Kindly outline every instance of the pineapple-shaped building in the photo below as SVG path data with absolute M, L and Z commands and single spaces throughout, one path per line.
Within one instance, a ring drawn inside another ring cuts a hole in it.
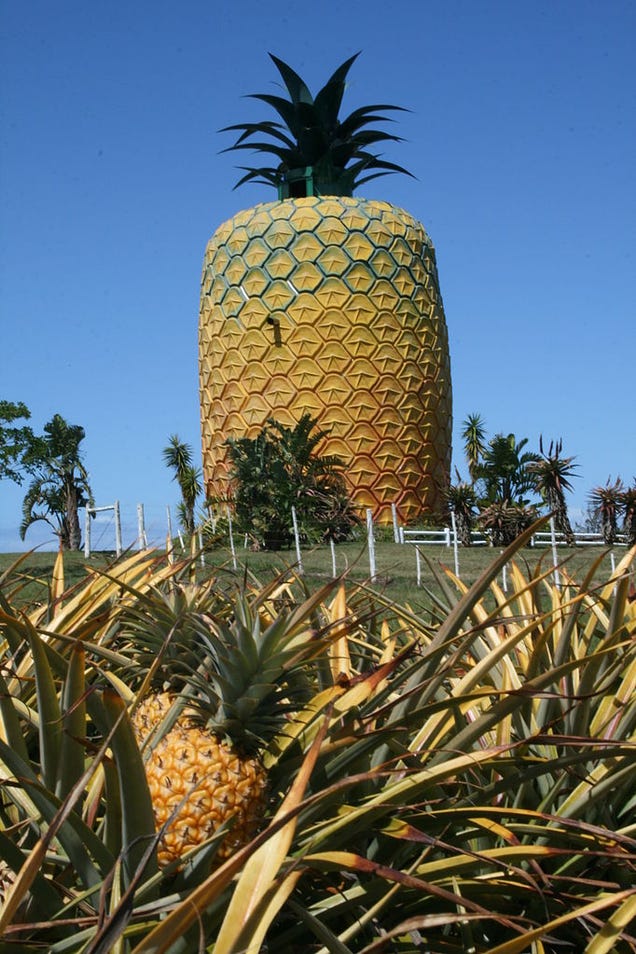
M 422 225 L 406 212 L 385 202 L 352 196 L 355 187 L 385 173 L 406 171 L 368 151 L 370 144 L 399 138 L 369 127 L 389 105 L 362 107 L 341 121 L 338 117 L 348 71 L 355 57 L 343 63 L 314 99 L 300 76 L 273 56 L 291 98 L 255 95 L 276 110 L 285 124 L 271 121 L 228 127 L 241 133 L 233 148 L 266 151 L 277 157 L 276 167 L 248 168 L 241 181 L 260 180 L 278 188 L 278 200 L 243 211 L 219 227 L 207 246 L 202 277 L 199 352 L 204 477 L 209 498 L 225 498 L 229 490 L 227 437 L 255 436 L 270 417 L 289 427 L 308 411 L 328 433 L 320 453 L 337 455 L 343 460 L 353 500 L 387 522 L 394 503 L 403 521 L 441 511 L 449 478 L 451 447 L 451 389 L 447 331 L 438 282 L 434 249 Z

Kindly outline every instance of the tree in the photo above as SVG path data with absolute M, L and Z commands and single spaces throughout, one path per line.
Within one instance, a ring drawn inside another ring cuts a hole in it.
M 316 419 L 306 412 L 294 427 L 287 427 L 270 418 L 255 438 L 232 438 L 227 441 L 232 469 L 231 474 L 235 514 L 239 528 L 252 536 L 255 546 L 278 550 L 290 545 L 293 538 L 291 508 L 295 509 L 301 535 L 306 539 L 346 539 L 358 519 L 348 496 L 340 459 L 333 455 L 319 456 L 317 448 L 327 432 L 316 428 Z
M 446 499 L 449 510 L 455 513 L 455 524 L 459 543 L 463 546 L 471 546 L 471 532 L 475 521 L 477 501 L 476 493 L 473 485 L 461 480 L 460 474 L 456 470 L 457 482 L 449 486 L 445 494 Z
M 44 427 L 44 435 L 31 437 L 22 457 L 23 468 L 32 476 L 22 507 L 23 518 L 19 530 L 22 540 L 28 530 L 36 521 L 46 521 L 58 536 L 61 549 L 78 550 L 82 544 L 78 510 L 94 502 L 87 473 L 82 460 L 79 446 L 86 435 L 81 425 L 70 425 L 61 415 L 57 414 Z
M 547 454 L 544 450 L 542 437 L 540 437 L 539 445 L 541 457 L 529 463 L 528 468 L 535 478 L 535 490 L 541 495 L 547 506 L 549 511 L 553 513 L 556 530 L 564 535 L 568 545 L 574 545 L 574 536 L 568 516 L 565 498 L 565 491 L 573 490 L 569 478 L 574 476 L 575 465 L 573 466 L 574 457 L 562 457 L 562 440 L 551 442 Z
M 601 521 L 601 530 L 605 544 L 609 546 L 615 543 L 618 530 L 618 517 L 623 501 L 624 486 L 620 476 L 612 483 L 609 477 L 605 486 L 597 486 L 590 491 L 589 500 L 595 514 L 599 516 Z
M 470 479 L 474 483 L 477 477 L 477 469 L 486 450 L 486 436 L 485 423 L 482 417 L 478 414 L 470 414 L 463 423 L 463 428 L 461 432 L 461 436 L 464 441 L 464 449 L 468 464 Z
M 7 426 L 22 418 L 30 419 L 30 411 L 23 402 L 11 402 L 4 400 L 0 400 L 0 479 L 8 479 L 18 484 L 22 483 L 24 476 L 22 461 L 24 454 L 32 442 L 34 437 L 32 429 L 28 425 L 16 426 Z
M 192 463 L 192 448 L 187 444 L 182 442 L 176 434 L 170 436 L 168 445 L 163 450 L 164 463 L 173 471 L 173 479 L 177 481 L 181 494 L 181 501 L 178 507 L 180 521 L 188 534 L 193 535 L 195 528 L 195 509 L 197 498 L 202 491 L 201 472 Z
M 506 435 L 498 434 L 491 439 L 483 452 L 481 462 L 476 465 L 475 472 L 477 480 L 483 490 L 482 496 L 485 503 L 513 503 L 523 506 L 529 504 L 526 494 L 534 492 L 535 480 L 530 468 L 531 464 L 538 460 L 538 454 L 523 450 L 528 442 L 527 437 L 517 441 L 514 433 Z

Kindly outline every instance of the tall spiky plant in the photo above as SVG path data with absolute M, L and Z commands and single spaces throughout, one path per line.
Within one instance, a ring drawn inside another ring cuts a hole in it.
M 478 476 L 478 467 L 486 450 L 486 428 L 484 419 L 479 413 L 472 413 L 462 423 L 461 436 L 464 442 L 464 448 L 471 480 L 474 484 Z
M 601 530 L 604 542 L 608 546 L 613 545 L 616 541 L 618 530 L 618 516 L 621 508 L 622 496 L 624 492 L 624 484 L 619 476 L 613 483 L 609 477 L 606 484 L 594 487 L 588 496 L 595 515 L 601 518 Z
M 476 518 L 477 496 L 473 485 L 461 479 L 459 472 L 456 472 L 457 481 L 450 485 L 446 493 L 448 508 L 455 514 L 456 527 L 459 541 L 462 546 L 471 546 L 471 532 Z
M 623 528 L 626 538 L 626 542 L 628 547 L 636 546 L 636 480 L 632 485 L 625 488 L 622 495 L 623 513 Z
M 528 468 L 535 477 L 535 489 L 543 498 L 549 510 L 554 513 L 555 529 L 565 536 L 566 543 L 570 546 L 574 544 L 574 536 L 568 516 L 565 492 L 573 489 L 570 479 L 574 474 L 576 467 L 573 463 L 575 457 L 562 457 L 562 440 L 551 441 L 548 450 L 544 451 L 542 435 L 539 442 L 540 458 L 529 463 Z
M 179 506 L 179 515 L 184 528 L 189 535 L 193 534 L 195 529 L 195 512 L 196 502 L 202 491 L 200 470 L 194 466 L 192 448 L 184 442 L 176 434 L 170 436 L 169 442 L 163 451 L 163 459 L 167 467 L 173 471 L 173 478 L 178 484 L 181 494 L 181 500 Z

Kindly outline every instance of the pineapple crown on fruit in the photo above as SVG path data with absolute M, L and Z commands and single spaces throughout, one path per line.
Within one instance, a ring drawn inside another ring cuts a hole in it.
M 340 121 L 339 114 L 349 69 L 360 53 L 355 54 L 340 65 L 314 98 L 301 76 L 270 52 L 270 56 L 279 71 L 289 94 L 290 99 L 268 94 L 249 94 L 249 98 L 259 99 L 273 108 L 284 122 L 266 121 L 254 123 L 241 123 L 225 127 L 219 131 L 240 131 L 236 143 L 222 151 L 243 150 L 272 154 L 279 162 L 274 166 L 240 166 L 246 172 L 234 188 L 252 180 L 278 188 L 279 199 L 315 195 L 352 195 L 355 188 L 375 178 L 396 172 L 413 175 L 402 167 L 382 159 L 368 147 L 380 142 L 401 142 L 402 138 L 367 125 L 379 121 L 392 121 L 380 113 L 387 111 L 405 111 L 404 107 L 382 104 L 362 106 Z
M 204 725 L 217 735 L 229 738 L 245 753 L 256 751 L 277 733 L 290 711 L 295 710 L 306 692 L 305 661 L 314 655 L 328 634 L 314 634 L 311 616 L 318 602 L 315 595 L 299 607 L 279 608 L 273 615 L 269 606 L 272 584 L 252 593 L 242 588 L 231 597 L 211 589 L 198 599 L 174 587 L 167 596 L 157 590 L 147 596 L 143 606 L 129 608 L 121 614 L 119 622 L 126 682 L 136 684 L 138 701 L 167 692 L 173 703 L 163 715 L 153 734 L 154 744 L 177 720 Z

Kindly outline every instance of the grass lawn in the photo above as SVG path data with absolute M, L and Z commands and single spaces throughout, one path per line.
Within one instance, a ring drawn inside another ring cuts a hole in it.
M 432 604 L 427 589 L 440 594 L 433 567 L 439 572 L 443 565 L 454 571 L 454 553 L 452 548 L 433 545 L 421 547 L 421 587 L 417 585 L 416 548 L 411 544 L 400 545 L 388 540 L 379 539 L 375 544 L 376 580 L 372 586 L 394 601 L 409 604 L 414 609 L 425 609 Z M 13 599 L 23 604 L 46 599 L 56 553 L 38 551 L 27 554 L 0 554 L 0 574 L 20 559 L 19 564 L 6 586 L 14 591 L 17 574 L 21 580 L 20 594 L 14 594 Z M 607 578 L 611 569 L 611 551 L 602 547 L 564 548 L 558 550 L 559 561 L 567 566 L 568 571 L 579 582 L 595 560 L 600 560 L 596 573 L 600 579 Z M 253 552 L 240 548 L 235 555 L 239 569 L 246 567 L 263 581 L 297 563 L 295 550 L 272 552 Z M 352 580 L 368 582 L 370 574 L 369 552 L 364 541 L 341 544 L 335 548 L 337 573 L 345 571 Z M 115 557 L 113 553 L 95 552 L 87 561 L 82 553 L 68 553 L 64 557 L 66 587 L 83 579 L 88 569 L 106 569 Z M 329 546 L 319 546 L 302 551 L 303 571 L 309 585 L 321 583 L 332 576 L 332 554 Z M 491 562 L 497 552 L 491 547 L 458 548 L 459 574 L 464 583 L 471 584 Z M 540 561 L 547 570 L 552 564 L 552 554 L 550 548 L 526 548 L 516 556 L 525 573 L 531 571 Z M 218 549 L 205 553 L 205 567 L 199 566 L 202 574 L 216 567 L 232 568 L 232 558 L 228 550 Z M 614 557 L 617 563 L 625 551 L 625 547 L 616 547 Z

